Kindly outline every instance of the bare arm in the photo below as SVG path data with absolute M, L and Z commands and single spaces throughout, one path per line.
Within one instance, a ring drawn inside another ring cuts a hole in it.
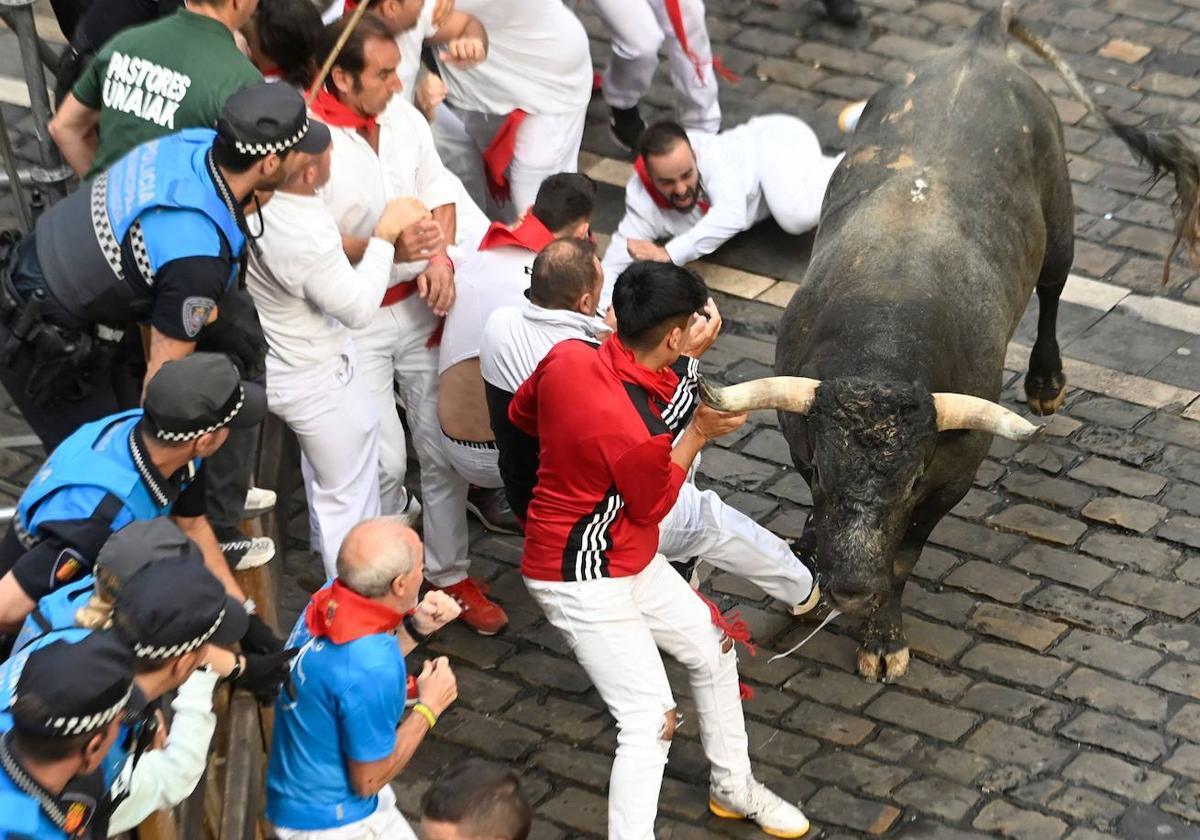
M 181 359 L 189 355 L 194 351 L 195 343 L 171 338 L 152 326 L 149 330 L 149 337 L 147 359 L 147 371 L 144 379 L 143 398 L 146 386 L 164 363 Z
M 352 265 L 358 264 L 362 259 L 370 239 L 366 237 L 351 236 L 343 234 L 341 237 L 343 250 L 347 258 Z
M 377 761 L 365 762 L 347 761 L 351 785 L 359 796 L 368 797 L 376 794 L 405 768 L 430 729 L 426 720 L 420 714 L 409 714 L 396 730 L 396 744 L 391 755 Z
M 455 204 L 447 204 L 432 209 L 433 218 L 441 228 L 443 236 L 443 246 L 439 253 L 445 253 L 446 248 L 455 242 L 456 236 L 456 215 Z
M 487 32 L 476 17 L 455 8 L 440 25 L 436 33 L 428 41 L 439 44 L 462 38 L 472 38 L 481 40 L 486 50 L 488 43 Z
M 205 516 L 192 517 L 172 516 L 172 520 L 178 525 L 185 535 L 200 547 L 206 568 L 220 581 L 228 594 L 240 602 L 244 602 L 247 598 L 235 579 L 210 523 Z
M 100 115 L 99 111 L 84 105 L 72 94 L 68 94 L 49 123 L 48 128 L 50 134 L 65 159 L 78 176 L 83 177 L 91 168 L 96 154 L 98 139 L 97 129 Z

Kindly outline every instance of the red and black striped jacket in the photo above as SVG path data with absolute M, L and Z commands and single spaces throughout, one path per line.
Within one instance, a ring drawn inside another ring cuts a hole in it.
M 658 548 L 658 525 L 675 503 L 686 473 L 670 460 L 672 434 L 662 414 L 680 410 L 673 402 L 681 380 L 669 367 L 658 374 L 636 365 L 631 355 L 614 336 L 599 346 L 587 341 L 569 340 L 558 343 L 514 395 L 507 416 L 519 430 L 538 439 L 539 455 L 537 481 L 527 513 L 522 574 L 533 579 L 572 581 L 633 575 L 645 568 Z

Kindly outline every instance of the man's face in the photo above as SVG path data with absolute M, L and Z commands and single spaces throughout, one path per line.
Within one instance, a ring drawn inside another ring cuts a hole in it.
M 82 773 L 90 773 L 96 770 L 101 764 L 103 760 L 114 744 L 119 734 L 123 715 L 118 715 L 103 731 L 98 742 L 94 740 L 89 741 L 89 747 L 85 752 L 82 763 L 83 767 Z
M 340 91 L 341 97 L 345 103 L 365 115 L 372 116 L 382 113 L 394 95 L 402 90 L 402 84 L 396 72 L 400 59 L 400 51 L 393 39 L 369 38 L 364 45 L 364 67 L 351 91 Z
M 423 6 L 423 0 L 384 0 L 378 7 L 377 12 L 387 26 L 397 34 L 407 31 L 416 26 Z
M 698 201 L 699 175 L 693 151 L 689 144 L 679 140 L 666 154 L 651 156 L 646 159 L 647 169 L 655 186 L 676 211 L 690 212 Z

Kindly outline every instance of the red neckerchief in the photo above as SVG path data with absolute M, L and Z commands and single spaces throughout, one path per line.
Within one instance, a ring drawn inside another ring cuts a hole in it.
M 665 9 L 681 49 L 693 66 L 699 81 L 703 86 L 704 80 L 702 70 L 704 62 L 696 55 L 689 45 L 679 0 L 665 0 Z M 719 57 L 714 56 L 711 61 L 714 71 L 727 81 L 736 84 L 740 82 L 740 78 L 725 66 Z
M 359 0 L 344 0 L 342 15 L 346 15 L 351 13 L 358 7 Z
M 479 244 L 478 250 L 482 251 L 503 246 L 516 246 L 537 254 L 556 237 L 547 227 L 529 211 L 515 226 L 510 227 L 498 222 L 493 222 Z
M 525 111 L 517 109 L 508 114 L 488 146 L 482 154 L 488 192 L 494 201 L 501 204 L 506 203 L 511 199 L 511 187 L 506 173 L 514 157 L 517 130 L 527 115 Z
M 637 362 L 631 351 L 624 347 L 615 334 L 604 341 L 599 350 L 602 363 L 611 370 L 618 379 L 638 386 L 662 406 L 669 404 L 678 386 L 679 380 L 678 376 L 669 366 L 660 372 L 653 371 Z
M 331 586 L 321 589 L 313 595 L 306 609 L 305 619 L 308 630 L 316 638 L 327 638 L 335 644 L 343 644 L 366 636 L 392 631 L 402 624 L 404 615 L 354 592 L 335 579 Z
M 324 87 L 319 92 L 311 104 L 312 112 L 328 125 L 359 130 L 363 129 L 373 133 L 377 128 L 377 116 L 362 116 L 336 98 L 334 94 Z
M 654 184 L 642 156 L 638 155 L 634 162 L 634 168 L 644 188 L 649 194 L 656 206 L 661 209 L 679 212 L 659 190 Z M 710 202 L 700 197 L 696 203 L 702 214 L 707 214 L 711 206 Z

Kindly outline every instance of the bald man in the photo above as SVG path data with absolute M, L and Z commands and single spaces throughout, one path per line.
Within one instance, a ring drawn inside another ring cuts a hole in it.
M 293 694 L 279 701 L 268 771 L 266 812 L 280 840 L 314 840 L 334 829 L 346 829 L 346 836 L 415 838 L 397 807 L 389 783 L 403 770 L 422 741 L 457 695 L 456 680 L 445 657 L 426 661 L 416 683 L 418 700 L 405 717 L 407 686 L 404 656 L 460 613 L 456 601 L 441 591 L 431 590 L 419 604 L 417 599 L 423 575 L 423 548 L 417 534 L 393 517 L 364 520 L 346 535 L 337 558 L 337 578 L 315 594 L 291 633 L 290 643 L 301 649 L 292 664 Z

